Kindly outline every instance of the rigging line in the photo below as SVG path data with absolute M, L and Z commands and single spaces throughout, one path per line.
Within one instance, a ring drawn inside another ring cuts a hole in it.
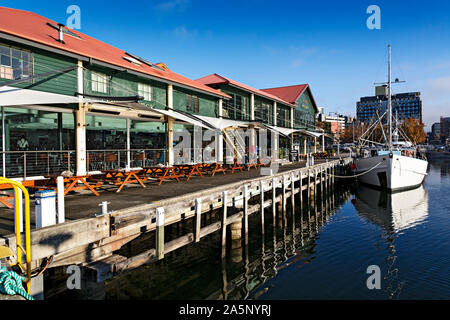
M 383 161 L 381 161 L 373 167 L 366 171 L 362 172 L 362 173 L 350 176 L 342 176 L 331 174 L 328 175 L 335 177 L 336 178 L 346 179 L 353 178 L 360 176 L 361 176 L 370 172 L 377 168 L 377 167 L 383 163 Z
M 397 57 L 393 56 L 394 61 L 396 64 L 396 65 L 400 72 L 401 76 L 405 79 L 406 79 L 405 75 L 402 69 L 400 64 L 396 58 Z M 406 81 L 405 80 L 404 86 L 405 85 L 407 93 L 408 91 L 409 93 L 408 85 Z
M 136 92 L 125 87 L 114 81 L 107 78 L 102 77 L 102 79 L 103 79 L 110 82 L 116 89 L 118 88 L 123 89 L 122 93 L 123 92 L 135 94 Z M 36 66 L 52 71 L 54 70 L 54 68 L 38 63 L 37 64 L 34 60 L 32 63 L 33 67 L 33 72 L 34 70 L 34 66 Z M 63 74 L 66 76 L 74 79 L 78 79 L 78 75 L 68 72 Z M 82 79 L 90 83 L 94 82 L 90 79 Z M 83 66 L 83 70 L 90 71 L 92 71 Z M 61 80 L 57 78 L 56 78 L 52 80 L 59 81 Z

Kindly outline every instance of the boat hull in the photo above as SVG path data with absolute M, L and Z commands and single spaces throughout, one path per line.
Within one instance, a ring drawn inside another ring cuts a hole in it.
M 361 175 L 357 178 L 362 182 L 377 188 L 397 191 L 415 188 L 422 184 L 427 173 L 428 163 L 427 161 L 415 158 L 394 154 L 391 158 L 389 155 L 383 155 L 357 159 L 355 160 L 356 170 L 357 174 Z

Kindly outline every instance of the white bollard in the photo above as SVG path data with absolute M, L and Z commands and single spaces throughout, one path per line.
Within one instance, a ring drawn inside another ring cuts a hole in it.
M 64 179 L 62 176 L 58 176 L 57 179 L 57 211 L 58 223 L 64 223 L 65 221 L 65 210 L 64 189 Z
M 35 209 L 36 221 L 36 227 L 37 229 L 56 224 L 56 192 L 52 190 L 46 190 L 42 191 L 37 191 L 35 194 L 35 203 L 36 207 Z
M 15 229 L 13 230 L 16 230 L 17 224 L 18 222 L 20 226 L 20 231 L 22 234 L 23 230 L 23 220 L 24 222 L 23 213 L 23 193 L 21 189 L 17 188 L 18 190 L 18 194 L 19 200 L 18 198 L 19 210 L 19 221 L 16 221 L 16 217 L 14 214 L 15 222 Z M 14 201 L 14 207 L 16 202 L 17 201 Z M 16 211 L 16 208 L 15 209 Z

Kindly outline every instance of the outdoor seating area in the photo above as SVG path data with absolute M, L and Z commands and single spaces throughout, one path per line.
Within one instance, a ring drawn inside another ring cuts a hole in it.
M 88 191 L 97 197 L 101 196 L 100 190 L 116 188 L 115 192 L 119 193 L 125 186 L 132 185 L 137 185 L 143 188 L 147 188 L 150 185 L 160 186 L 163 182 L 171 181 L 182 182 L 189 182 L 194 176 L 202 179 L 206 176 L 213 176 L 217 173 L 223 173 L 224 175 L 228 172 L 234 173 L 252 169 L 257 169 L 264 165 L 259 161 L 243 164 L 234 159 L 233 164 L 213 163 L 195 163 L 166 166 L 161 165 L 128 169 L 121 168 L 101 170 L 84 175 L 73 175 L 63 177 L 64 187 L 64 196 L 76 194 L 83 190 Z M 42 190 L 57 190 L 57 181 L 58 175 L 54 174 L 50 174 L 36 180 L 27 180 L 22 183 L 30 190 L 30 194 Z M 15 198 L 11 188 L 4 184 L 0 193 L 0 203 L 13 210 L 14 204 L 10 201 Z

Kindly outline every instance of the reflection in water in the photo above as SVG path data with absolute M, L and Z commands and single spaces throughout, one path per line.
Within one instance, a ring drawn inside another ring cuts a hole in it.
M 317 238 L 323 226 L 336 211 L 338 206 L 350 199 L 350 192 L 341 189 L 339 194 L 326 196 L 318 197 L 318 201 L 312 201 L 303 208 L 299 206 L 294 209 L 294 215 L 290 207 L 284 212 L 278 212 L 275 223 L 268 224 L 264 234 L 260 238 L 252 237 L 255 241 L 249 244 L 249 247 L 260 246 L 260 250 L 244 249 L 246 253 L 242 266 L 231 264 L 222 263 L 222 290 L 209 295 L 207 299 L 227 299 L 231 300 L 250 299 L 257 299 L 272 288 L 270 282 L 281 270 L 295 264 L 297 268 L 301 268 L 312 261 Z M 229 280 L 228 270 L 235 271 L 241 269 L 233 280 Z M 232 249 L 231 257 L 235 256 Z M 253 252 L 248 255 L 248 251 Z
M 116 277 L 106 284 L 106 299 L 202 299 L 227 300 L 256 299 L 271 289 L 273 278 L 282 270 L 290 266 L 301 268 L 312 260 L 317 238 L 317 233 L 336 211 L 337 207 L 350 199 L 350 192 L 342 189 L 335 195 L 321 198 L 314 204 L 306 204 L 301 208 L 296 206 L 294 216 L 289 204 L 285 213 L 278 211 L 274 221 L 270 207 L 265 213 L 265 232 L 261 233 L 261 224 L 260 213 L 249 216 L 249 241 L 247 247 L 244 241 L 229 241 L 225 260 L 221 260 L 220 255 L 221 251 L 218 247 L 220 234 L 212 234 L 210 239 L 182 248 L 160 261 L 127 274 Z
M 383 228 L 386 231 L 390 233 L 397 233 L 417 225 L 424 221 L 428 215 L 428 194 L 422 185 L 416 189 L 394 193 L 388 193 L 370 188 L 365 186 L 360 186 L 356 192 L 356 198 L 352 202 L 359 213 L 359 215 L 364 217 Z
M 399 278 L 399 271 L 395 264 L 397 257 L 394 243 L 399 234 L 407 230 L 424 222 L 428 215 L 428 194 L 422 185 L 416 189 L 394 193 L 389 193 L 377 190 L 364 186 L 359 186 L 355 194 L 356 198 L 351 201 L 360 216 L 365 218 L 383 229 L 384 233 L 383 237 L 386 242 L 389 254 L 385 261 L 387 270 L 385 273 L 384 280 L 387 284 L 385 290 L 389 295 L 390 298 L 398 297 L 405 282 Z

